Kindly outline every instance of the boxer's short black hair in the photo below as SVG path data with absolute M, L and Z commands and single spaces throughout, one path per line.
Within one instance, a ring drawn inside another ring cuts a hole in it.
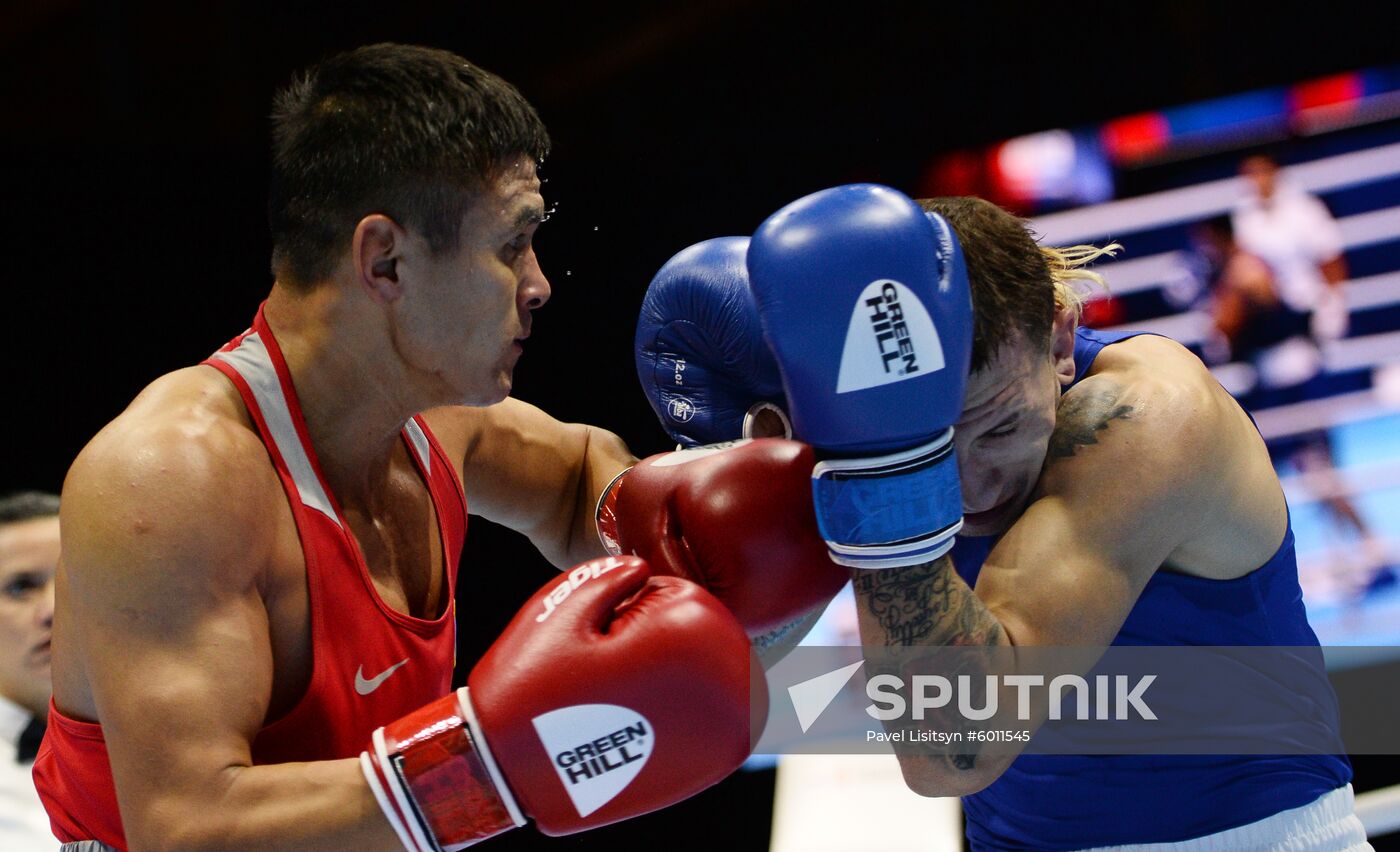
M 461 221 L 474 197 L 508 161 L 523 155 L 542 162 L 550 146 L 548 134 L 536 111 L 511 84 L 445 50 L 379 43 L 334 56 L 296 77 L 275 99 L 272 120 L 273 141 L 269 217 L 273 243 L 272 273 L 289 286 L 307 288 L 329 277 L 361 217 L 378 212 L 422 233 L 435 253 L 457 248 Z
M 0 525 L 20 522 L 38 518 L 50 517 L 58 515 L 60 502 L 59 497 L 50 493 L 35 491 L 22 491 L 0 497 Z

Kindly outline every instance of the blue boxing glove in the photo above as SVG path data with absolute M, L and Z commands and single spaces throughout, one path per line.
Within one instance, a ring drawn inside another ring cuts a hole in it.
M 962 522 L 961 495 L 951 429 L 961 410 L 973 339 L 971 302 L 964 260 L 955 235 L 942 217 L 927 214 L 909 198 L 891 188 L 859 183 L 816 193 L 785 206 L 762 223 L 749 245 L 747 265 L 766 338 L 779 363 L 795 435 L 816 447 L 823 459 L 813 472 L 813 493 L 820 528 L 835 561 L 853 567 L 882 568 L 926 563 L 948 551 Z
M 764 340 L 745 265 L 748 238 L 729 237 L 712 239 L 684 249 L 668 261 L 654 277 L 644 299 L 635 337 L 636 368 L 643 388 L 663 427 L 683 448 L 775 433 L 771 427 L 760 431 L 754 427 L 765 411 L 777 418 L 779 434 L 787 433 L 779 368 Z

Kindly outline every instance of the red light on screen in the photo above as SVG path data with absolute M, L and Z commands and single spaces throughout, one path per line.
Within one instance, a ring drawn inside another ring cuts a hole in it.
M 1157 111 L 1128 116 L 1108 122 L 1102 128 L 1101 139 L 1105 150 L 1115 163 L 1132 162 L 1148 158 L 1166 149 L 1170 134 L 1170 129 L 1166 117 Z
M 1294 112 L 1323 107 L 1330 107 L 1359 100 L 1363 95 L 1363 82 L 1360 75 L 1355 73 L 1346 73 L 1304 82 L 1294 85 L 1290 91 L 1290 107 Z
M 921 178 L 919 185 L 919 194 L 924 197 L 943 196 L 985 195 L 987 179 L 984 153 L 965 150 L 939 155 L 930 162 Z

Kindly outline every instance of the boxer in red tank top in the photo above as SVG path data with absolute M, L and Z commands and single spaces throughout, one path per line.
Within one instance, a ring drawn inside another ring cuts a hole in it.
M 82 451 L 67 476 L 63 508 L 65 551 L 57 582 L 52 724 L 34 775 L 60 840 L 101 842 L 113 847 L 387 848 L 399 845 L 356 760 L 372 731 L 442 696 L 450 687 L 454 654 L 453 595 L 470 494 L 472 510 L 523 532 L 561 568 L 603 553 L 592 526 L 592 502 L 633 457 L 618 438 L 599 429 L 561 423 L 507 394 L 535 310 L 551 295 L 530 242 L 545 213 L 536 166 L 549 142 L 532 108 L 508 84 L 444 52 L 380 45 L 331 60 L 279 98 L 272 214 L 276 283 L 251 328 L 203 363 L 156 379 Z M 377 97 L 403 111 L 420 107 L 442 122 L 443 139 L 393 136 L 371 121 L 372 155 L 327 143 L 367 131 L 324 110 L 378 109 Z M 335 156 L 376 156 L 375 169 L 334 161 Z
M 378 44 L 331 58 L 283 91 L 276 102 L 271 213 L 275 281 L 251 328 L 202 363 L 158 378 L 84 448 L 68 473 L 62 501 L 63 555 L 56 577 L 51 724 L 33 774 L 57 835 L 73 845 L 165 849 L 456 849 L 533 820 L 545 834 L 571 834 L 665 807 L 715 783 L 744 762 L 767 707 L 750 640 L 772 660 L 797 641 L 838 587 L 813 595 L 808 563 L 827 560 L 811 514 L 810 456 L 770 443 L 670 471 L 627 516 L 638 524 L 617 546 L 655 556 L 604 558 L 594 516 L 635 460 L 615 434 L 558 420 L 508 395 L 533 315 L 551 296 L 531 242 L 546 213 L 536 169 L 549 144 L 535 111 L 509 84 L 442 50 Z M 522 533 L 556 566 L 572 569 L 537 593 L 468 674 L 468 688 L 451 694 L 455 576 L 471 500 L 472 511 Z M 561 755 L 593 755 L 598 743 L 633 744 L 624 761 L 593 757 L 586 770 L 568 770 Z M 764 600 L 761 622 L 736 619 L 735 603 Z M 791 542 L 782 570 L 773 570 L 775 530 Z M 755 503 L 735 517 L 733 493 Z
M 364 747 L 366 732 L 400 718 L 450 689 L 455 648 L 453 592 L 467 521 L 465 498 L 454 467 L 420 416 L 408 420 L 402 431 L 403 442 L 426 487 L 440 531 L 444 595 L 437 612 L 418 617 L 395 610 L 378 594 L 368 566 L 322 474 L 282 355 L 260 309 L 252 327 L 203 363 L 222 372 L 238 391 L 284 490 L 305 564 L 311 670 L 304 694 L 284 714 L 269 718 L 251 743 L 254 763 L 267 764 L 355 757 Z M 116 795 L 101 725 L 72 719 L 51 706 L 50 719 L 55 730 L 44 742 L 35 772 L 39 789 L 48 799 L 57 834 L 67 842 L 97 837 L 114 846 L 122 840 Z

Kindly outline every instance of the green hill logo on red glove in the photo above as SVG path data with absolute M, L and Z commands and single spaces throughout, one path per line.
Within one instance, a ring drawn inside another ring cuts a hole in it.
M 616 797 L 635 779 L 651 754 L 655 741 L 652 726 L 642 715 L 628 708 L 612 704 L 585 704 L 562 708 L 534 717 L 532 722 L 565 789 L 581 817 L 586 817 Z

